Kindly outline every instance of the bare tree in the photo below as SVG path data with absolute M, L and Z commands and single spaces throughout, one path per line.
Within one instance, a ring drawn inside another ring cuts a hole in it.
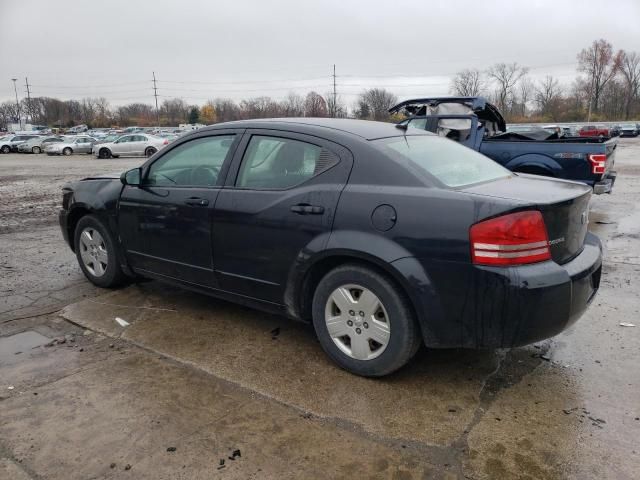
M 361 93 L 358 102 L 358 109 L 362 111 L 364 105 L 369 117 L 360 117 L 363 118 L 368 118 L 379 121 L 388 121 L 390 117 L 389 109 L 397 103 L 397 96 L 383 88 L 372 88 Z
M 614 56 L 611 44 L 603 39 L 594 41 L 590 47 L 584 49 L 577 55 L 578 63 L 578 70 L 586 74 L 590 87 L 590 92 L 589 115 L 593 104 L 593 110 L 598 111 L 600 103 L 600 98 L 604 88 L 609 81 L 615 76 L 620 67 L 621 59 L 619 54 Z
M 620 71 L 624 80 L 626 88 L 625 109 L 625 119 L 629 119 L 632 102 L 640 96 L 640 56 L 635 52 L 627 52 L 620 50 L 617 55 L 620 59 Z
M 534 97 L 539 110 L 542 115 L 546 115 L 550 114 L 555 119 L 559 105 L 559 101 L 562 93 L 560 86 L 559 81 L 552 76 L 547 75 L 544 80 L 540 81 L 536 87 Z
M 304 116 L 304 110 L 305 104 L 303 97 L 291 91 L 283 101 L 283 109 L 285 117 L 299 117 Z
M 479 96 L 486 87 L 482 72 L 477 69 L 464 69 L 456 74 L 452 82 L 451 90 L 454 95 L 463 96 Z
M 535 90 L 535 86 L 533 82 L 530 78 L 525 76 L 520 81 L 518 87 L 519 95 L 519 99 L 520 113 L 524 118 L 527 114 L 527 105 L 532 99 Z
M 327 103 L 323 97 L 316 92 L 312 91 L 307 94 L 304 105 L 305 109 L 305 116 L 310 117 L 326 117 L 328 113 Z
M 332 91 L 325 94 L 327 105 L 328 111 L 332 113 L 334 117 L 339 118 L 347 118 L 347 108 L 342 99 L 338 94 L 335 98 L 335 106 L 334 103 L 334 97 Z
M 500 110 L 506 111 L 512 97 L 514 88 L 520 79 L 528 73 L 528 68 L 520 66 L 515 62 L 510 64 L 498 63 L 490 67 L 487 71 L 488 76 L 495 81 L 497 87 L 496 94 L 496 99 Z

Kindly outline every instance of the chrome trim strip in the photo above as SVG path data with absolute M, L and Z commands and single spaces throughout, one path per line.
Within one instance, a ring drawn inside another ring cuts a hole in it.
M 548 241 L 538 241 L 540 242 L 526 243 L 528 244 L 506 245 L 491 244 L 481 243 L 474 243 L 474 247 L 475 249 L 495 251 L 513 251 L 520 250 L 533 249 L 548 246 Z
M 476 257 L 493 258 L 518 258 L 528 256 L 538 255 L 550 253 L 548 248 L 544 248 L 542 249 L 521 251 L 515 252 L 502 252 L 480 251 L 475 251 L 474 253 Z

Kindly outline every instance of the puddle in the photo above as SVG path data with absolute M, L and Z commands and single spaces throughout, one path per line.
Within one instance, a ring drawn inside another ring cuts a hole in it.
M 49 342 L 49 338 L 35 331 L 25 331 L 11 336 L 0 338 L 0 365 L 4 366 L 18 363 L 23 355 L 27 355 L 34 348 L 45 344 Z

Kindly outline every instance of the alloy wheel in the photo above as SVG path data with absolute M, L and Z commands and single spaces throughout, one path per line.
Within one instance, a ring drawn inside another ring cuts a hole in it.
M 382 302 L 371 290 L 355 284 L 348 284 L 335 289 L 327 300 L 325 308 L 325 322 L 329 335 L 337 347 L 345 354 L 357 360 L 372 360 L 384 352 L 390 340 L 390 325 L 387 312 Z
M 95 228 L 87 227 L 82 232 L 79 239 L 80 253 L 84 266 L 90 273 L 96 277 L 102 277 L 106 271 L 108 264 L 108 255 L 105 242 L 101 234 Z

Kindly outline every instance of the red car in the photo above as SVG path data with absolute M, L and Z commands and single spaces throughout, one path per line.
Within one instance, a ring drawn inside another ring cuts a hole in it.
M 610 137 L 609 128 L 604 125 L 588 125 L 582 127 L 578 132 L 580 137 Z

